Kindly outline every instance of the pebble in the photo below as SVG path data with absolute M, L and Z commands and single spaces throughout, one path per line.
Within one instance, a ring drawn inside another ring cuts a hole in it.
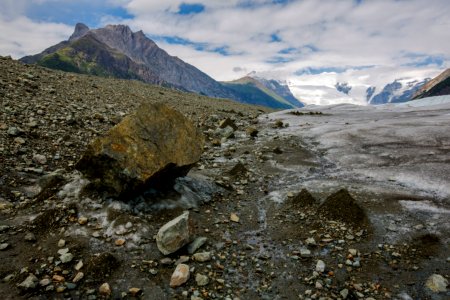
M 58 247 L 61 248 L 65 246 L 66 245 L 66 241 L 62 239 L 61 238 L 58 242 Z
M 340 291 L 340 294 L 343 299 L 346 299 L 349 293 L 349 290 L 348 289 L 344 289 Z
M 29 232 L 25 235 L 24 239 L 27 241 L 34 242 L 36 241 L 36 237 L 33 233 Z
M 55 274 L 54 276 L 53 274 L 52 280 L 58 282 L 63 282 L 65 279 L 63 276 Z
M 325 267 L 326 267 L 324 262 L 322 260 L 318 260 L 316 266 L 315 270 L 320 273 L 323 273 L 325 271 Z
M 84 276 L 84 273 L 82 272 L 78 272 L 75 276 L 72 281 L 75 283 L 79 282 Z
M 0 251 L 5 250 L 10 246 L 8 243 L 1 243 L 0 246 Z
M 68 263 L 72 261 L 74 256 L 72 255 L 74 254 L 69 253 L 65 253 L 60 256 L 60 259 L 62 263 Z
M 119 239 L 115 240 L 115 245 L 118 246 L 123 246 L 125 244 L 126 240 L 124 239 Z
M 301 248 L 300 251 L 300 256 L 304 258 L 312 257 L 311 256 L 311 252 L 310 250 L 305 248 Z
M 238 223 L 240 219 L 237 215 L 238 214 L 232 213 L 230 215 L 230 221 Z
M 107 283 L 103 283 L 99 288 L 99 293 L 104 296 L 109 296 L 111 293 L 111 289 L 109 284 Z
M 197 237 L 194 241 L 189 244 L 187 249 L 189 254 L 193 254 L 202 246 L 206 243 L 207 239 L 206 237 Z
M 39 281 L 37 277 L 33 274 L 29 274 L 29 276 L 22 282 L 18 285 L 19 287 L 20 288 L 24 290 L 30 290 L 36 288 Z
M 190 277 L 190 273 L 189 266 L 185 264 L 178 264 L 176 268 L 171 277 L 170 283 L 170 287 L 177 287 L 185 283 Z
M 205 275 L 197 273 L 195 279 L 198 286 L 206 286 L 209 282 L 209 277 Z
M 48 286 L 51 282 L 52 281 L 48 278 L 46 278 L 42 279 L 39 283 L 40 285 L 44 287 L 44 286 Z
M 76 264 L 74 268 L 75 268 L 75 270 L 79 271 L 83 266 L 84 265 L 82 260 L 79 260 L 77 264 Z
M 142 294 L 142 290 L 139 288 L 133 287 L 129 289 L 129 293 L 132 297 L 136 297 L 141 295 Z
M 44 165 L 47 163 L 47 159 L 45 155 L 39 154 L 35 154 L 34 156 L 33 154 L 32 161 L 39 164 Z
M 211 253 L 209 252 L 201 252 L 193 255 L 194 260 L 200 262 L 206 262 L 211 260 Z
M 311 237 L 309 239 L 308 237 L 305 241 L 305 243 L 309 246 L 313 246 L 317 245 L 315 239 Z
M 87 224 L 88 220 L 88 218 L 86 217 L 80 217 L 78 218 L 78 222 L 80 225 L 84 225 Z

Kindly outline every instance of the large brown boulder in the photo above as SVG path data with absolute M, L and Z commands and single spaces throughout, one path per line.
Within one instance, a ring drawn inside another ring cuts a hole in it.
M 203 150 L 204 139 L 193 123 L 180 113 L 162 104 L 151 104 L 147 103 L 140 106 L 136 112 L 126 117 L 118 124 L 112 128 L 102 137 L 98 138 L 91 143 L 80 161 L 76 164 L 76 168 L 80 171 L 98 187 L 115 196 L 121 196 L 127 193 L 133 193 L 149 186 L 159 188 L 170 186 L 175 178 L 186 175 L 192 166 L 199 160 Z

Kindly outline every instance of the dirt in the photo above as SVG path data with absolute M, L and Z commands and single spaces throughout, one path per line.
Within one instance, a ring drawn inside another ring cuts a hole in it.
M 447 293 L 433 293 L 425 287 L 426 278 L 435 273 L 449 278 L 448 247 L 445 237 L 418 229 L 414 236 L 402 236 L 392 243 L 385 238 L 386 230 L 375 226 L 377 215 L 397 212 L 377 205 L 400 196 L 388 193 L 378 194 L 342 183 L 347 192 L 328 187 L 306 190 L 288 185 L 299 181 L 299 175 L 311 178 L 322 178 L 331 165 L 323 159 L 322 154 L 306 147 L 301 138 L 278 135 L 274 124 L 261 124 L 256 117 L 265 110 L 235 103 L 167 90 L 138 83 L 67 74 L 19 64 L 2 58 L 1 94 L 6 104 L 2 108 L 0 201 L 9 204 L 0 210 L 0 242 L 9 246 L 0 252 L 0 291 L 3 299 L 104 299 L 98 290 L 101 284 L 108 283 L 112 290 L 111 299 L 135 299 L 128 289 L 138 288 L 143 291 L 137 298 L 146 299 L 341 299 L 347 293 L 346 299 L 411 299 L 447 299 Z M 191 118 L 204 132 L 207 142 L 202 158 L 188 175 L 189 181 L 180 183 L 176 190 L 162 192 L 152 190 L 126 201 L 105 197 L 82 179 L 73 167 L 89 140 L 111 127 L 116 117 L 134 109 L 134 99 L 141 101 L 167 101 Z M 194 226 L 194 237 L 207 237 L 207 242 L 197 252 L 212 252 L 212 259 L 206 262 L 195 261 L 185 247 L 166 257 L 157 249 L 154 237 L 161 226 L 184 212 L 189 209 Z M 169 282 L 178 260 L 184 258 L 191 269 L 190 279 L 181 287 L 171 288 Z M 223 139 L 215 133 L 220 121 L 231 118 L 236 125 L 235 138 Z M 39 280 L 50 279 L 48 284 L 25 290 L 17 286 L 33 273 Z M 38 179 L 62 167 L 62 177 L 42 190 Z M 17 144 L 7 132 L 11 126 L 24 127 L 25 144 Z M 39 127 L 21 126 L 37 116 L 40 106 L 46 108 Z M 21 79 L 31 72 L 38 88 L 30 90 Z M 73 109 L 75 124 L 70 117 L 68 126 L 65 109 L 75 101 L 80 108 Z M 62 264 L 59 251 L 66 248 L 73 256 L 72 260 Z M 209 284 L 200 287 L 194 279 L 198 273 L 208 276 Z M 35 154 L 44 154 L 48 161 L 42 165 L 32 159 Z M 246 132 L 249 127 L 258 128 L 258 137 L 250 136 Z M 325 271 L 315 271 L 319 259 L 325 263 Z M 72 282 L 80 271 L 84 276 L 79 282 Z M 231 221 L 231 214 L 237 214 L 239 222 Z M 92 118 L 95 113 L 100 113 L 105 118 Z M 25 238 L 31 231 L 36 239 Z M 74 269 L 81 261 L 83 265 L 79 270 Z M 220 146 L 212 145 L 219 138 Z

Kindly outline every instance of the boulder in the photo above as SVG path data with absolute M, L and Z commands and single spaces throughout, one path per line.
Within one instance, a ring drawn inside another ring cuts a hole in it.
M 98 188 L 106 191 L 113 196 L 121 196 L 127 193 L 133 193 L 147 187 L 162 188 L 171 186 L 175 178 L 186 175 L 192 166 L 199 160 L 203 150 L 204 138 L 195 125 L 180 113 L 165 105 L 144 103 L 136 112 L 126 117 L 118 124 L 112 128 L 103 136 L 93 141 L 76 165 L 76 169 L 82 172 Z
M 191 237 L 192 227 L 190 223 L 189 213 L 187 210 L 186 212 L 162 226 L 159 230 L 156 236 L 156 241 L 158 249 L 165 255 L 168 255 L 175 252 L 187 244 L 191 242 Z

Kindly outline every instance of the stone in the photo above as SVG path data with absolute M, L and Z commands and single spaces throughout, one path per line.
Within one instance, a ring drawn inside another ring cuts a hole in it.
M 47 286 L 52 282 L 49 278 L 46 278 L 42 279 L 40 282 L 39 280 L 39 285 L 45 287 L 43 286 Z
M 88 218 L 83 216 L 78 218 L 78 222 L 80 225 L 84 225 L 88 223 Z
M 100 295 L 107 296 L 111 295 L 111 289 L 109 284 L 108 283 L 104 283 L 99 287 L 99 291 Z
M 311 252 L 310 250 L 305 248 L 301 248 L 300 251 L 300 256 L 304 258 L 312 257 L 311 256 Z
M 317 244 L 314 238 L 310 237 L 311 238 L 307 238 L 305 241 L 305 243 L 309 246 L 316 246 Z
M 115 245 L 118 246 L 123 246 L 126 242 L 126 240 L 124 239 L 119 239 L 115 240 Z
M 209 282 L 209 277 L 205 275 L 197 273 L 195 279 L 196 282 L 198 286 L 206 286 Z
M 84 273 L 82 272 L 78 272 L 75 276 L 72 281 L 75 283 L 79 282 L 84 276 Z
M 314 205 L 316 202 L 315 198 L 310 194 L 308 190 L 304 189 L 302 189 L 298 194 L 294 196 L 290 202 L 295 206 L 301 207 L 306 206 Z
M 187 249 L 189 254 L 193 254 L 201 247 L 206 243 L 207 239 L 206 237 L 198 237 L 194 239 L 194 241 L 189 244 Z
M 190 273 L 189 266 L 185 264 L 178 264 L 176 268 L 171 277 L 170 283 L 170 287 L 177 287 L 183 284 L 188 281 L 190 277 Z
M 134 193 L 142 189 L 150 187 L 160 188 L 172 186 L 174 181 L 178 177 L 186 175 L 193 165 L 198 162 L 203 151 L 204 139 L 202 134 L 193 123 L 177 111 L 162 104 L 145 103 L 138 108 L 136 112 L 127 116 L 118 124 L 111 129 L 102 137 L 98 138 L 91 143 L 82 157 L 74 166 L 79 170 L 99 188 L 104 190 L 114 196 L 120 196 L 129 193 Z
M 200 262 L 205 262 L 211 260 L 211 253 L 209 252 L 202 252 L 200 253 L 195 253 L 193 256 L 194 260 Z
M 189 213 L 187 210 L 186 212 L 162 226 L 159 230 L 156 236 L 156 241 L 158 249 L 165 255 L 168 255 L 175 252 L 187 244 L 191 241 L 191 236 L 192 226 L 190 223 Z
M 227 118 L 225 119 L 220 121 L 219 124 L 219 128 L 223 129 L 227 127 L 231 127 L 233 130 L 234 131 L 238 129 L 238 128 L 234 121 L 229 118 Z
M 229 171 L 228 172 L 229 175 L 235 177 L 241 177 L 246 175 L 248 171 L 248 169 L 240 162 L 239 162 Z
M 27 241 L 34 242 L 36 241 L 36 237 L 32 232 L 28 232 L 27 234 L 26 232 L 24 239 Z
M 246 130 L 247 135 L 249 135 L 251 137 L 257 137 L 259 132 L 256 128 L 252 127 L 248 127 Z
M 234 130 L 232 127 L 228 126 L 224 128 L 217 128 L 215 132 L 214 132 L 216 136 L 219 136 L 226 139 L 230 139 L 235 137 Z
M 58 247 L 61 248 L 65 246 L 66 245 L 66 241 L 62 239 L 61 238 L 58 242 Z
M 64 263 L 68 263 L 72 261 L 73 259 L 73 254 L 69 253 L 65 253 L 60 256 L 60 259 L 63 264 Z
M 8 128 L 7 133 L 9 135 L 15 137 L 23 133 L 24 132 L 20 129 L 16 127 L 12 126 Z
M 230 216 L 230 221 L 238 223 L 240 219 L 235 213 L 231 213 Z
M 84 265 L 82 260 L 79 260 L 77 264 L 76 264 L 74 268 L 75 268 L 75 270 L 79 271 Z
M 8 243 L 1 243 L 0 246 L 0 251 L 5 250 L 10 246 Z
M 39 164 L 44 165 L 47 163 L 47 159 L 45 155 L 39 154 L 35 154 L 34 156 L 33 154 L 32 161 Z
M 448 280 L 441 275 L 437 274 L 432 274 L 427 280 L 425 286 L 433 292 L 437 293 L 442 292 L 446 292 L 447 290 Z
M 133 297 L 137 297 L 141 295 L 142 294 L 142 290 L 139 288 L 138 288 L 133 287 L 129 289 L 129 294 Z
M 346 299 L 348 297 L 349 291 L 348 289 L 344 289 L 340 291 L 340 294 L 343 299 Z
M 323 273 L 325 271 L 325 267 L 326 267 L 324 262 L 322 260 L 318 260 L 316 266 L 315 270 L 320 273 Z
M 37 277 L 33 274 L 29 274 L 29 276 L 22 282 L 18 285 L 19 288 L 23 290 L 31 290 L 36 288 L 38 284 L 39 281 Z
M 64 282 L 65 280 L 65 278 L 63 276 L 59 275 L 55 275 L 57 274 L 53 275 L 52 280 L 58 282 Z

